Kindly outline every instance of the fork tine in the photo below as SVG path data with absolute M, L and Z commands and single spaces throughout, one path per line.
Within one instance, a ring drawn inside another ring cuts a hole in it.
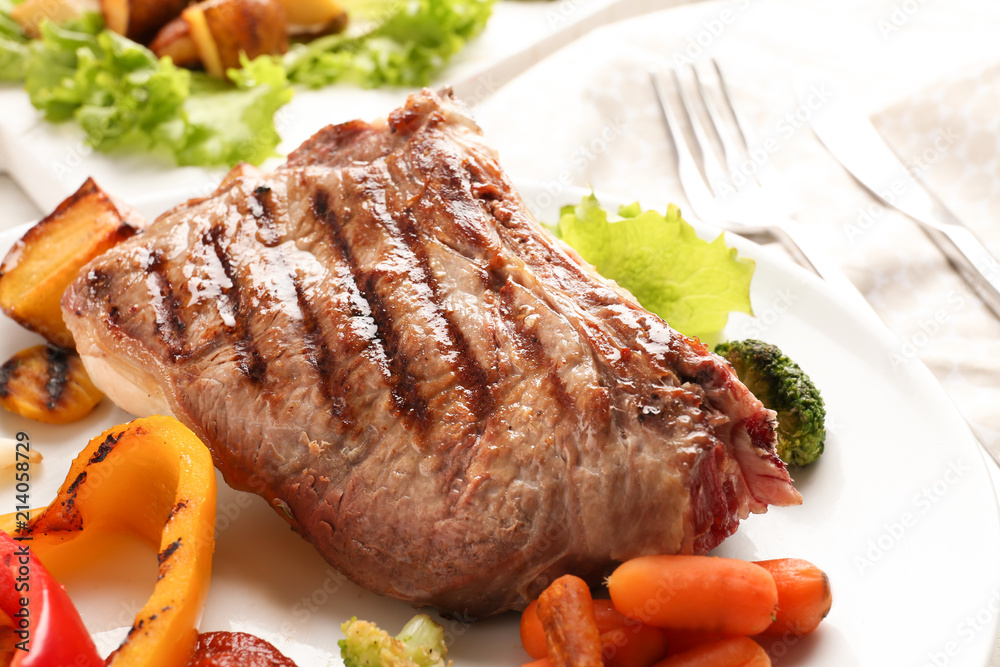
M 741 158 L 744 152 L 742 147 L 747 145 L 742 135 L 742 128 L 735 131 L 741 136 L 738 141 L 734 140 L 734 134 L 728 130 L 733 124 L 722 117 L 715 98 L 709 94 L 696 67 L 692 65 L 691 67 L 702 102 L 714 127 L 715 133 L 721 143 L 723 154 L 729 177 L 726 182 L 737 190 L 741 189 L 745 184 L 746 178 L 741 179 L 737 176 L 742 173 Z M 723 94 L 726 98 L 727 105 L 732 108 L 731 104 L 723 86 Z M 717 64 L 715 70 L 718 75 L 719 71 Z M 742 140 L 743 146 L 738 143 Z M 712 63 L 716 64 L 713 58 Z
M 711 61 L 717 77 L 724 100 L 733 117 L 739 135 L 747 154 L 754 163 L 752 178 L 761 188 L 766 187 L 774 198 L 786 209 L 790 208 L 791 194 L 784 180 L 777 173 L 777 168 L 771 158 L 771 153 L 760 141 L 751 122 L 736 101 L 717 61 L 713 57 Z
M 693 152 L 677 118 L 673 111 L 673 104 L 663 86 L 660 73 L 652 68 L 650 74 L 663 116 L 674 146 L 678 169 L 678 174 L 682 188 L 695 211 L 700 217 L 709 220 L 717 217 L 713 204 L 714 194 L 708 187 L 695 160 Z
M 701 155 L 701 162 L 705 177 L 710 188 L 716 197 L 725 198 L 725 191 L 729 186 L 729 180 L 728 176 L 716 157 L 715 151 L 682 81 L 677 70 L 673 69 L 673 74 L 678 94 L 699 148 Z M 692 71 L 697 82 L 697 74 L 692 65 Z
M 713 58 L 711 62 L 726 104 L 736 123 L 737 130 L 747 154 L 752 156 L 759 148 L 760 144 L 752 125 L 740 106 L 736 104 L 727 82 L 717 61 Z M 752 176 L 760 186 L 764 185 L 762 174 L 766 165 L 758 165 Z
M 711 62 L 725 99 L 728 106 L 735 119 L 746 148 L 749 150 L 756 144 L 756 137 L 751 125 L 748 120 L 742 112 L 741 108 L 734 104 L 728 83 L 716 59 L 712 58 Z

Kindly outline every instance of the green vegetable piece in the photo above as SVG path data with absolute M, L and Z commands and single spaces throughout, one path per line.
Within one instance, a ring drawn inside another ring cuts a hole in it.
M 195 80 L 191 96 L 185 101 L 184 108 L 188 124 L 184 142 L 175 147 L 176 160 L 182 165 L 231 165 L 241 161 L 257 165 L 277 154 L 275 149 L 281 140 L 273 122 L 276 112 L 294 97 L 281 61 L 269 56 L 259 56 L 252 61 L 241 55 L 241 69 L 231 69 L 226 73 L 235 86 L 202 75 Z
M 29 38 L 25 35 L 19 24 L 11 17 L 10 12 L 14 5 L 10 0 L 0 0 L 0 81 L 22 81 L 24 77 L 24 70 L 27 59 Z
M 345 33 L 336 34 L 293 46 L 284 58 L 291 82 L 315 88 L 338 82 L 350 82 L 369 88 L 386 85 L 412 87 L 425 86 L 468 42 L 482 31 L 492 13 L 494 0 L 361 0 L 350 7 L 352 24 L 367 26 L 361 33 L 350 29 Z
M 445 644 L 444 628 L 435 622 L 427 614 L 417 614 L 407 622 L 397 636 L 393 637 L 373 623 L 353 618 L 340 626 L 346 637 L 338 642 L 345 667 L 446 667 L 447 648 Z
M 558 234 L 604 277 L 611 279 L 632 293 L 643 306 L 663 318 L 671 327 L 691 337 L 707 338 L 723 329 L 731 311 L 751 313 L 749 288 L 755 265 L 753 260 L 737 256 L 736 250 L 727 246 L 722 234 L 711 242 L 700 239 L 692 227 L 682 219 L 678 207 L 670 205 L 665 215 L 652 211 L 642 211 L 637 203 L 620 209 L 621 220 L 612 221 L 592 193 L 574 207 L 564 207 L 558 225 Z
M 243 161 L 257 165 L 274 154 L 280 138 L 274 126 L 274 113 L 292 98 L 292 90 L 279 60 L 266 56 L 242 61 L 243 69 L 228 71 L 230 82 L 221 81 L 174 66 L 169 59 L 157 59 L 150 50 L 122 36 L 104 29 L 102 16 L 90 13 L 60 26 L 46 22 L 40 28 L 41 38 L 31 43 L 25 69 L 25 87 L 34 106 L 52 123 L 75 119 L 84 131 L 89 145 L 104 152 L 130 148 L 162 149 L 179 165 L 228 166 Z
M 826 410 L 820 392 L 806 373 L 775 345 L 754 339 L 717 344 L 715 352 L 729 361 L 740 379 L 763 404 L 777 413 L 777 454 L 787 465 L 804 466 L 815 461 L 824 451 L 826 434 L 825 425 Z

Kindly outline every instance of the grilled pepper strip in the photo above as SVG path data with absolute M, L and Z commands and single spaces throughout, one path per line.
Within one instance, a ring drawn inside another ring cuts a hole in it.
M 9 619 L 15 638 L 15 651 L 10 667 L 46 667 L 52 665 L 73 665 L 79 667 L 98 667 L 104 664 L 79 614 L 62 585 L 55 580 L 25 543 L 16 541 L 8 533 L 0 532 L 0 608 Z
M 153 593 L 137 616 L 124 643 L 107 659 L 110 666 L 186 666 L 197 642 L 196 626 L 207 595 L 214 541 L 216 482 L 211 456 L 201 441 L 175 418 L 156 416 L 140 419 L 113 428 L 94 438 L 74 462 L 54 502 L 34 516 L 14 534 L 30 543 L 32 550 L 53 570 L 69 566 L 104 533 L 128 531 L 158 548 L 159 575 Z M 0 529 L 11 531 L 16 517 L 9 515 L 0 520 Z

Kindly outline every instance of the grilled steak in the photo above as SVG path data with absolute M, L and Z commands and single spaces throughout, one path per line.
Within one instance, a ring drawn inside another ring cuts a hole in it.
M 263 495 L 333 565 L 369 590 L 475 618 L 522 606 L 556 576 L 569 571 L 595 580 L 616 561 L 641 554 L 707 551 L 733 532 L 748 513 L 801 501 L 774 451 L 773 416 L 738 380 L 726 362 L 640 307 L 631 296 L 603 279 L 535 222 L 466 111 L 447 94 L 424 90 L 383 120 L 326 127 L 269 174 L 238 170 L 210 197 L 180 206 L 85 268 L 63 297 L 64 316 L 96 382 L 123 408 L 133 413 L 168 412 L 187 424 L 206 442 L 229 485 Z

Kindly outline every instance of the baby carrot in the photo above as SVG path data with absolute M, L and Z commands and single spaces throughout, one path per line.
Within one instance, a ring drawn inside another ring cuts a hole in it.
M 770 636 L 802 636 L 813 631 L 830 610 L 832 603 L 832 593 L 828 577 L 822 570 L 806 560 L 791 558 L 783 558 L 756 562 L 770 572 L 775 581 L 778 593 L 778 608 L 774 622 L 763 633 Z
M 620 612 L 615 608 L 612 601 L 608 599 L 594 599 L 593 602 L 595 617 L 599 632 L 603 634 L 613 629 L 618 628 L 626 624 L 629 620 Z
M 602 667 L 600 635 L 597 628 L 592 597 L 588 585 L 581 578 L 571 575 L 564 575 L 551 583 L 539 596 L 537 614 L 544 629 L 548 655 L 553 667 Z
M 764 568 L 748 561 L 716 557 L 681 555 L 658 555 L 633 558 L 624 562 L 607 578 L 608 588 L 615 607 L 626 616 L 660 627 L 716 632 L 728 635 L 752 635 L 760 633 L 771 624 L 777 603 L 777 589 L 772 575 Z
M 602 654 L 605 667 L 648 667 L 667 655 L 668 645 L 662 630 L 630 619 L 627 623 L 601 634 Z
M 713 642 L 728 638 L 730 637 L 719 632 L 697 631 L 682 629 L 663 628 L 661 631 L 666 639 L 670 654 L 680 653 L 696 646 Z
M 534 600 L 523 610 L 520 621 L 520 636 L 522 645 L 529 656 L 537 660 L 547 656 L 545 632 L 537 613 L 538 601 Z
M 725 639 L 700 645 L 678 654 L 672 655 L 656 663 L 653 667 L 771 667 L 771 661 L 765 650 L 758 644 L 748 637 L 732 637 Z

